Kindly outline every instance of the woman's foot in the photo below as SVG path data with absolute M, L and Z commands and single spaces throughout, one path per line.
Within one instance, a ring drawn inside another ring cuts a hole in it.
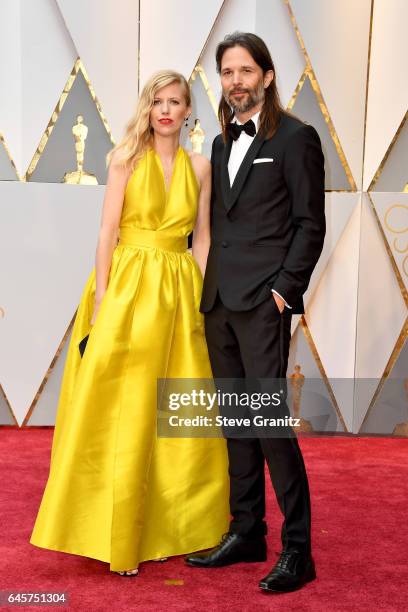
M 114 572 L 121 576 L 128 577 L 132 577 L 137 576 L 139 572 L 138 568 L 135 569 L 123 571 Z

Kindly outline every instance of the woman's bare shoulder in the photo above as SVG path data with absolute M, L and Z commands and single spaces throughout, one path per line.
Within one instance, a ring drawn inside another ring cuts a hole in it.
M 109 172 L 114 174 L 117 178 L 121 178 L 122 180 L 127 181 L 130 176 L 132 171 L 130 166 L 128 163 L 124 163 L 122 155 L 119 150 L 115 150 L 112 154 L 109 164 Z
M 210 173 L 211 169 L 211 164 L 209 160 L 203 155 L 192 151 L 186 150 L 191 160 L 194 169 L 201 183 L 205 177 Z

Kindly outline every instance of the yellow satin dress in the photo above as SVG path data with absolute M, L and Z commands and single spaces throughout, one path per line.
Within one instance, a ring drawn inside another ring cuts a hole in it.
M 156 436 L 156 378 L 212 378 L 204 332 L 203 317 L 199 311 L 202 277 L 198 264 L 187 250 L 187 236 L 193 229 L 197 213 L 199 187 L 187 152 L 180 145 L 176 155 L 171 183 L 167 192 L 160 158 L 153 149 L 147 151 L 130 177 L 126 187 L 120 225 L 120 240 L 113 253 L 108 285 L 94 324 L 90 327 L 95 295 L 95 268 L 91 272 L 83 292 L 74 325 L 63 376 L 52 448 L 50 472 L 30 542 L 39 547 L 85 556 L 108 562 L 112 571 L 135 568 L 143 561 L 213 547 L 228 528 L 229 517 L 228 461 L 225 440 L 221 438 L 162 438 Z M 82 360 L 77 345 L 90 331 L 90 336 Z

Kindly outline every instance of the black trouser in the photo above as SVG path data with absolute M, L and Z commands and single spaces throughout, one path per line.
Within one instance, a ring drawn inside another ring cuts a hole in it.
M 229 460 L 230 490 L 230 509 L 233 518 L 229 530 L 250 537 L 256 537 L 266 533 L 264 463 L 266 459 L 277 500 L 284 517 L 281 534 L 284 548 L 310 552 L 310 502 L 308 482 L 302 455 L 296 437 L 288 435 L 283 437 L 227 437 Z M 251 310 L 241 312 L 231 311 L 223 305 L 218 294 L 213 310 L 205 314 L 206 337 L 214 378 L 275 379 L 286 376 L 290 339 L 291 317 L 290 309 L 285 308 L 281 315 L 271 293 L 271 297 Z

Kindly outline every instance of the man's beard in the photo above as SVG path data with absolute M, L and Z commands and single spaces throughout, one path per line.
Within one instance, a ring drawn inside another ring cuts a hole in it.
M 265 95 L 265 90 L 261 79 L 257 88 L 255 89 L 248 89 L 242 88 L 238 90 L 247 94 L 246 100 L 238 101 L 234 100 L 234 98 L 226 93 L 224 94 L 224 98 L 230 106 L 234 112 L 243 113 L 249 111 L 258 105 L 259 103 L 264 101 Z

